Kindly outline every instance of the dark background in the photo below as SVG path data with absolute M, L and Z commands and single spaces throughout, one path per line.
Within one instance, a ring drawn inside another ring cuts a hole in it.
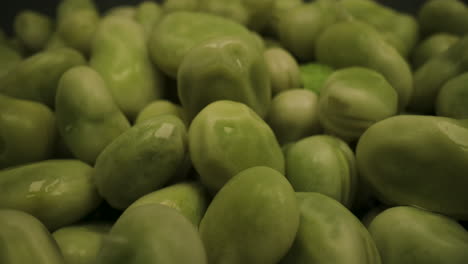
M 20 10 L 29 9 L 35 10 L 54 17 L 56 7 L 60 0 L 2 0 L 0 7 L 0 24 L 3 29 L 11 34 L 11 24 L 15 16 Z M 419 7 L 427 0 L 377 0 L 386 5 L 406 13 L 416 14 Z M 106 10 L 113 6 L 129 4 L 134 5 L 137 3 L 142 2 L 142 0 L 96 0 L 96 3 L 101 11 Z M 465 3 L 468 3 L 468 0 L 464 0 Z

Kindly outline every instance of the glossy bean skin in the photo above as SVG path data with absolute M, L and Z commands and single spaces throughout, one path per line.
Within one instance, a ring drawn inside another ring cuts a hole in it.
M 330 75 L 321 91 L 318 106 L 318 115 L 321 123 L 326 133 L 334 135 L 348 142 L 357 141 L 364 131 L 373 124 L 384 119 L 397 114 L 398 108 L 398 96 L 396 91 L 387 81 L 383 75 L 371 69 L 360 67 L 351 67 L 338 70 Z
M 348 145 L 343 141 L 338 138 L 326 135 L 315 135 L 300 140 L 292 144 L 286 151 L 286 175 L 296 192 L 317 192 L 328 196 L 338 201 L 350 209 L 355 197 L 358 180 L 354 154 Z
M 442 53 L 428 61 L 415 72 L 414 77 L 414 88 L 408 108 L 411 111 L 424 114 L 433 114 L 434 112 L 436 98 L 443 85 L 449 80 L 468 70 L 468 37 L 464 36 L 459 41 L 452 45 Z
M 262 51 L 254 40 L 247 40 L 244 38 L 233 36 L 230 37 L 214 38 L 192 48 L 183 60 L 179 68 L 177 77 L 178 83 L 178 94 L 183 108 L 188 120 L 192 120 L 204 107 L 213 102 L 221 100 L 230 100 L 246 104 L 260 116 L 264 117 L 270 105 L 271 97 L 271 89 L 269 73 L 264 58 Z
M 52 108 L 54 108 L 56 92 L 59 80 L 62 74 L 69 69 L 75 66 L 84 65 L 86 62 L 83 56 L 78 52 L 72 49 L 66 48 L 47 50 L 39 52 L 34 55 L 23 60 L 19 64 L 0 79 L 0 92 L 6 95 L 22 99 L 35 101 L 43 103 Z
M 162 115 L 136 125 L 123 133 L 109 144 L 98 156 L 95 166 L 95 178 L 97 187 L 101 196 L 113 207 L 119 209 L 124 209 L 139 198 L 147 194 L 159 189 L 173 179 L 179 177 L 180 168 L 185 166 L 187 153 L 187 134 L 185 126 L 180 119 L 172 115 Z M 128 182 L 131 178 L 132 185 L 128 187 Z
M 190 11 L 178 11 L 176 12 L 171 12 L 162 18 L 160 22 L 155 27 L 149 41 L 149 47 L 152 60 L 161 70 L 171 77 L 176 78 L 179 67 L 184 58 L 193 47 L 206 41 L 211 38 L 227 36 L 238 36 L 251 39 L 252 35 L 246 28 L 239 24 L 228 19 L 210 14 Z
M 316 50 L 317 60 L 321 63 L 327 64 L 337 68 L 342 68 L 354 66 L 366 67 L 381 73 L 397 92 L 398 96 L 398 109 L 401 110 L 407 106 L 412 94 L 413 86 L 413 77 L 409 66 L 405 59 L 392 46 L 388 44 L 378 32 L 370 26 L 362 22 L 354 21 L 337 23 L 327 28 L 317 41 Z
M 269 167 L 252 167 L 241 172 L 232 178 L 217 194 L 209 206 L 200 224 L 200 234 L 205 246 L 209 263 L 224 263 L 228 264 L 241 263 L 260 263 L 271 264 L 278 263 L 291 246 L 297 231 L 299 223 L 299 212 L 294 192 L 291 186 L 283 175 Z
M 405 58 L 410 54 L 412 50 L 419 40 L 419 25 L 417 21 L 414 17 L 387 7 L 373 1 L 365 0 L 346 0 L 341 2 L 345 10 L 349 12 L 354 18 L 370 25 L 376 29 L 382 36 L 385 41 L 392 46 Z
M 124 213 L 113 226 L 109 234 L 104 240 L 103 244 L 97 258 L 97 263 L 105 264 L 109 263 L 116 264 L 162 263 L 173 264 L 184 263 L 203 264 L 207 264 L 206 253 L 199 234 L 194 226 L 181 214 L 176 210 L 163 205 L 155 204 L 149 204 L 132 208 Z
M 466 206 L 468 199 L 465 186 L 468 180 L 465 174 L 468 164 L 468 125 L 466 120 L 459 120 L 443 117 L 411 115 L 400 115 L 383 120 L 373 125 L 363 134 L 358 142 L 356 153 L 357 164 L 360 174 L 367 183 L 374 194 L 383 202 L 389 205 L 412 205 L 459 219 L 468 219 L 468 210 Z M 402 131 L 406 133 L 388 133 L 392 131 Z
M 57 135 L 56 126 L 56 118 L 53 112 L 47 107 L 41 103 L 13 98 L 8 96 L 0 95 L 0 160 L 0 169 L 12 166 L 33 162 L 45 160 L 52 156 Z
M 50 233 L 42 223 L 35 217 L 22 211 L 6 209 L 1 208 L 0 212 L 0 262 L 3 264 L 21 264 L 26 263 L 49 264 L 65 264 L 65 261 L 55 241 Z
M 101 203 L 101 198 L 98 194 L 92 178 L 93 176 L 93 168 L 86 164 L 78 160 L 48 160 L 6 169 L 0 171 L 0 187 L 3 191 L 0 195 L 0 207 L 21 210 L 29 213 L 41 220 L 48 229 L 52 231 L 56 229 L 76 222 L 96 208 Z
M 111 223 L 89 223 L 87 224 L 80 224 L 64 227 L 57 230 L 52 234 L 62 253 L 67 264 L 93 264 L 99 252 L 103 240 L 111 228 Z
M 241 171 L 254 166 L 265 166 L 273 168 L 279 172 L 284 174 L 284 156 L 272 130 L 253 110 L 241 103 L 230 101 L 217 101 L 204 108 L 195 118 L 189 128 L 189 151 L 194 167 L 199 174 L 201 182 L 210 192 L 215 193 L 231 178 Z
M 144 108 L 140 112 L 135 120 L 135 124 L 140 123 L 157 116 L 167 114 L 172 114 L 185 121 L 185 115 L 183 110 L 181 106 L 173 103 L 168 100 L 160 99 L 162 100 L 157 100 L 149 104 Z
M 285 47 L 301 62 L 308 62 L 316 59 L 317 54 L 314 49 L 321 34 L 330 26 L 338 21 L 344 20 L 347 17 L 340 12 L 340 7 L 336 1 L 320 0 L 310 3 L 306 3 L 294 7 L 281 14 L 278 18 L 278 34 L 280 42 Z
M 341 204 L 335 200 L 319 193 L 309 192 L 298 192 L 296 195 L 300 210 L 301 218 L 299 228 L 293 245 L 286 256 L 282 259 L 281 264 L 309 263 L 326 264 L 324 263 L 375 264 L 382 264 L 378 250 L 370 234 L 360 221 L 346 208 Z
M 279 48 L 270 48 L 265 50 L 264 55 L 270 76 L 271 87 L 273 95 L 286 90 L 298 88 L 302 85 L 301 81 L 301 77 L 300 73 L 299 66 L 295 58 L 287 51 L 283 49 Z
M 308 90 L 302 89 L 290 89 L 276 95 L 273 99 L 268 113 L 266 117 L 266 121 L 274 132 L 278 142 L 282 145 L 300 140 L 305 137 L 317 134 L 321 132 L 322 128 L 319 121 L 318 106 L 318 96 L 314 93 Z
M 129 119 L 133 121 L 140 110 L 154 100 L 161 98 L 163 91 L 162 77 L 159 71 L 155 70 L 149 58 L 144 31 L 141 25 L 134 21 L 125 17 L 113 16 L 109 16 L 101 20 L 95 35 L 92 46 L 90 64 L 100 74 L 107 84 L 114 99 L 121 110 Z
M 197 229 L 209 203 L 207 196 L 206 191 L 200 183 L 196 182 L 183 182 L 169 186 L 148 194 L 140 198 L 129 206 L 127 210 L 132 208 L 149 204 L 161 204 L 176 209 L 189 220 Z
M 369 226 L 369 231 L 380 252 L 383 263 L 394 264 L 430 264 L 447 263 L 460 264 L 465 263 L 468 258 L 468 232 L 456 221 L 448 217 L 417 208 L 406 206 L 400 206 L 387 209 L 376 216 Z
M 55 102 L 55 106 L 59 130 L 61 135 L 64 139 L 66 144 L 74 155 L 78 158 L 90 164 L 94 164 L 97 157 L 106 146 L 122 133 L 131 127 L 124 114 L 119 109 L 111 95 L 106 84 L 100 75 L 93 69 L 87 66 L 79 66 L 71 69 L 64 73 L 60 79 Z
M 430 36 L 424 40 L 420 42 L 419 46 L 416 46 L 411 57 L 412 65 L 413 63 L 414 68 L 418 68 L 424 64 L 432 58 L 442 53 L 459 40 L 459 37 L 455 35 L 446 33 L 435 34 Z

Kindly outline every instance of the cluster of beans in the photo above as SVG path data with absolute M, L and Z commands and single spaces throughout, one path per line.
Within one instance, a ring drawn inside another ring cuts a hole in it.
M 53 18 L 29 9 L 19 12 L 14 19 L 12 37 L 0 31 L 0 264 L 300 264 L 304 263 L 337 264 L 468 264 L 468 178 L 468 6 L 460 0 L 432 0 L 425 2 L 415 17 L 367 0 L 184 0 L 148 1 L 99 12 L 93 0 L 61 0 Z

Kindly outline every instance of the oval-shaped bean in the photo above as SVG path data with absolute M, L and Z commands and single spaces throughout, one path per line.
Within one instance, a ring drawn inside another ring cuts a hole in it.
M 34 55 L 23 60 L 19 64 L 0 79 L 0 92 L 6 95 L 18 98 L 23 99 L 41 102 L 52 108 L 54 108 L 56 92 L 59 80 L 63 73 L 72 67 L 86 64 L 84 57 L 78 52 L 72 49 L 66 48 L 47 50 L 39 52 Z
M 361 137 L 357 145 L 356 157 L 359 173 L 368 184 L 374 194 L 383 202 L 390 205 L 411 205 L 451 216 L 460 219 L 468 219 L 468 196 L 466 189 L 468 182 L 466 175 L 468 168 L 468 120 L 459 120 L 443 117 L 412 115 L 400 115 L 383 120 L 370 127 Z
M 97 158 L 95 166 L 95 176 L 96 184 L 100 194 L 113 208 L 124 209 L 139 198 L 162 187 L 172 179 L 178 176 L 181 167 L 185 166 L 187 152 L 187 138 L 185 125 L 180 119 L 172 115 L 165 115 L 156 117 L 134 126 L 119 136 L 106 147 Z
M 0 207 L 21 210 L 29 213 L 41 220 L 51 231 L 61 227 L 72 224 L 88 214 L 98 206 L 101 201 L 93 181 L 93 168 L 83 162 L 76 160 L 48 160 L 46 161 L 38 162 L 3 170 L 0 171 Z
M 299 228 L 293 245 L 286 256 L 282 259 L 281 264 L 313 263 L 322 264 L 330 263 L 337 264 L 380 264 L 381 262 L 378 250 L 369 233 L 363 225 L 350 211 L 337 201 L 319 193 L 309 192 L 300 192 L 296 194 L 301 215 Z
M 42 223 L 33 216 L 21 211 L 6 209 L 0 209 L 0 263 L 5 264 L 23 264 L 27 263 L 48 264 L 65 264 L 65 261 L 57 245 L 52 236 Z
M 283 175 L 277 171 L 267 167 L 252 167 L 237 174 L 219 191 L 209 206 L 200 224 L 200 234 L 205 246 L 209 263 L 222 263 L 231 264 L 240 263 L 251 264 L 256 263 L 275 264 L 285 255 L 292 244 L 299 225 L 299 212 L 294 191 L 289 183 Z
M 93 69 L 87 66 L 79 66 L 71 69 L 64 73 L 60 80 L 55 101 L 55 106 L 59 131 L 70 151 L 78 158 L 90 164 L 94 164 L 97 157 L 105 147 L 126 130 L 130 128 L 130 124 L 116 104 L 110 93 L 106 84 L 100 75 Z
M 182 263 L 203 264 L 207 264 L 205 249 L 196 228 L 181 214 L 176 210 L 160 204 L 151 204 L 132 208 L 124 213 L 113 226 L 108 237 L 105 238 L 102 246 L 97 258 L 96 263 L 105 264 L 129 264 L 152 263 L 178 264 Z
M 254 166 L 267 166 L 273 168 L 279 172 L 284 174 L 284 156 L 271 128 L 252 110 L 244 104 L 231 101 L 216 101 L 203 109 L 194 119 L 189 129 L 189 146 L 190 156 L 201 181 L 210 192 L 215 193 L 231 178 L 239 172 Z
M 291 184 L 297 192 L 317 192 L 328 196 L 338 201 L 348 208 L 351 208 L 356 192 L 358 181 L 354 154 L 348 145 L 343 141 L 335 137 L 324 135 L 318 135 L 305 138 L 295 143 L 288 148 L 286 152 L 286 175 Z
M 0 169 L 11 166 L 48 159 L 52 156 L 57 135 L 56 128 L 56 120 L 54 114 L 49 108 L 42 104 L 36 102 L 18 99 L 6 96 L 0 94 Z
M 90 63 L 91 67 L 98 71 L 106 82 L 113 97 L 119 107 L 130 120 L 134 120 L 136 116 L 146 105 L 162 96 L 163 90 L 162 75 L 152 65 L 148 55 L 148 49 L 143 29 L 137 22 L 127 18 L 116 16 L 110 16 L 103 19 L 100 23 L 93 41 Z

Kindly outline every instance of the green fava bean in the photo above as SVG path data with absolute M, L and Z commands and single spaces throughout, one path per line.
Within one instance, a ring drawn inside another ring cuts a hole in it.
M 300 61 L 309 61 L 315 58 L 315 53 L 314 48 L 319 37 L 325 29 L 334 23 L 344 18 L 340 11 L 340 7 L 336 1 L 323 0 L 319 0 L 314 2 L 300 5 L 290 9 L 279 16 L 278 21 L 279 41 Z
M 141 24 L 143 28 L 145 33 L 146 39 L 150 38 L 152 31 L 154 27 L 159 20 L 163 14 L 162 8 L 156 3 L 151 1 L 144 1 L 138 5 L 136 10 L 135 19 L 137 22 Z
M 70 264 L 93 264 L 98 254 L 104 238 L 111 228 L 111 224 L 101 223 L 97 223 L 95 224 L 86 224 L 63 227 L 53 233 L 53 237 L 56 241 L 65 260 L 65 263 Z
M 189 145 L 190 157 L 203 185 L 212 193 L 216 193 L 228 180 L 241 171 L 254 166 L 268 166 L 284 174 L 284 156 L 272 130 L 257 114 L 244 104 L 230 101 L 217 101 L 204 108 L 194 119 L 189 129 Z
M 20 54 L 6 45 L 0 44 L 0 78 L 1 78 L 14 68 L 20 63 L 22 59 Z
M 179 168 L 186 162 L 187 146 L 186 128 L 180 119 L 172 115 L 163 115 L 136 125 L 123 133 L 108 145 L 97 158 L 95 166 L 95 178 L 97 187 L 101 196 L 105 198 L 110 205 L 118 209 L 124 209 L 139 198 L 162 187 L 177 175 Z
M 28 49 L 34 52 L 38 51 L 44 48 L 48 40 L 52 33 L 53 29 L 53 24 L 51 19 L 47 16 L 40 13 L 29 10 L 24 10 L 17 14 L 14 20 L 14 30 L 19 39 L 23 44 Z
M 441 263 L 464 264 L 468 259 L 468 233 L 461 225 L 451 218 L 420 209 L 412 207 L 401 206 L 388 209 L 376 216 L 369 226 L 369 231 L 379 250 L 383 263 L 390 264 L 437 264 Z
M 0 209 L 0 263 L 5 264 L 23 264 L 27 263 L 44 264 L 66 264 L 56 243 L 49 232 L 39 220 L 32 216 L 24 212 L 20 211 L 5 209 Z
M 132 208 L 149 204 L 161 204 L 175 209 L 187 218 L 197 229 L 209 203 L 204 189 L 201 184 L 194 182 L 184 182 L 169 186 L 146 195 L 140 198 L 129 206 L 127 210 Z
M 279 20 L 282 15 L 287 12 L 291 9 L 301 5 L 303 4 L 303 0 L 274 0 L 271 12 L 271 16 L 266 27 L 263 31 L 268 35 L 275 36 L 273 37 L 277 38 L 279 34 Z
M 436 112 L 438 116 L 442 116 L 449 117 L 457 119 L 464 119 L 468 118 L 468 73 L 464 73 L 448 81 L 440 90 L 436 100 Z
M 335 135 L 346 141 L 351 142 L 358 140 L 364 131 L 373 124 L 384 119 L 397 114 L 398 102 L 398 96 L 396 92 L 393 88 L 381 74 L 371 69 L 358 67 L 352 67 L 336 71 L 328 78 L 321 92 L 318 105 L 318 115 L 326 133 Z
M 415 68 L 418 68 L 428 61 L 432 58 L 443 53 L 445 51 L 451 46 L 459 40 L 459 37 L 455 35 L 444 33 L 438 33 L 440 34 L 435 34 L 429 37 L 420 43 L 415 49 L 412 55 L 412 62 Z
M 58 49 L 67 47 L 67 45 L 58 32 L 54 32 L 49 39 L 45 47 L 43 48 L 46 50 Z
M 167 13 L 155 27 L 149 41 L 149 47 L 151 56 L 154 63 L 164 72 L 173 78 L 177 77 L 179 67 L 185 57 L 193 47 L 213 38 L 227 36 L 237 36 L 250 40 L 255 39 L 249 31 L 240 24 L 225 18 L 205 13 L 182 11 Z
M 357 146 L 356 158 L 359 172 L 374 193 L 381 201 L 391 205 L 412 205 L 432 211 L 463 219 L 468 219 L 468 196 L 466 192 L 468 181 L 466 174 L 468 167 L 468 122 L 444 117 L 408 115 L 402 115 L 389 118 L 379 122 L 370 127 L 361 137 Z M 406 131 L 403 133 L 389 133 L 389 131 Z
M 417 43 L 419 39 L 419 27 L 416 19 L 409 15 L 395 11 L 382 5 L 375 1 L 365 0 L 345 0 L 341 2 L 346 11 L 347 11 L 356 19 L 374 27 L 382 36 L 385 41 L 396 49 L 403 57 L 407 57 L 413 48 Z
M 171 102 L 167 100 L 157 100 L 144 107 L 138 115 L 134 124 L 138 124 L 143 122 L 154 117 L 167 114 L 171 114 L 178 117 L 182 120 L 186 120 L 185 119 L 182 107 Z
M 40 52 L 20 62 L 14 69 L 10 70 L 7 74 L 0 78 L 0 93 L 21 99 L 36 101 L 43 103 L 52 108 L 55 103 L 55 98 L 59 80 L 62 74 L 69 69 L 75 66 L 84 65 L 86 62 L 83 56 L 78 52 L 74 50 L 66 48 L 50 50 Z
M 66 144 L 74 155 L 78 158 L 90 164 L 94 164 L 97 157 L 106 146 L 122 133 L 130 128 L 130 124 L 124 115 L 115 103 L 107 88 L 106 84 L 99 74 L 92 68 L 85 66 L 78 66 L 69 70 L 62 75 L 57 92 L 55 106 L 59 130 L 61 135 L 64 139 Z
M 162 74 L 154 68 L 148 56 L 147 47 L 143 29 L 138 23 L 126 18 L 115 16 L 110 16 L 103 19 L 98 28 L 93 42 L 90 66 L 100 73 L 100 74 L 106 82 L 113 97 L 119 107 L 129 119 L 133 120 L 136 116 L 146 105 L 162 96 L 163 91 Z
M 316 94 L 310 91 L 301 89 L 293 89 L 279 93 L 279 94 L 274 97 L 268 114 L 266 118 L 266 121 L 274 132 L 278 142 L 282 145 L 293 142 L 310 135 L 317 134 L 321 131 L 321 128 L 318 117 L 318 98 Z
M 200 0 L 164 0 L 162 5 L 164 13 L 168 14 L 167 13 L 179 11 L 197 11 L 198 9 L 199 4 Z
M 322 88 L 328 78 L 334 71 L 334 70 L 331 66 L 315 63 L 308 63 L 304 64 L 301 64 L 300 67 L 302 86 L 304 89 L 309 90 L 317 94 L 320 94 Z
M 264 51 L 264 55 L 266 62 L 267 67 L 270 75 L 270 79 L 272 92 L 274 94 L 290 89 L 293 89 L 301 87 L 301 77 L 298 63 L 295 59 L 290 53 L 285 50 L 281 48 L 270 48 Z
M 60 37 L 66 45 L 78 50 L 84 54 L 89 56 L 93 38 L 100 20 L 99 14 L 96 6 L 93 0 L 62 0 L 57 8 L 57 30 Z
M 275 0 L 229 0 L 225 1 L 211 0 L 199 0 L 199 4 L 198 7 L 200 11 L 206 12 L 229 18 L 241 24 L 245 25 L 253 30 L 258 31 L 262 30 L 266 26 L 271 14 L 271 10 Z
M 56 139 L 56 128 L 55 117 L 52 111 L 44 105 L 36 102 L 22 100 L 2 95 L 0 95 L 0 169 L 3 168 L 26 163 L 44 160 L 51 157 L 54 147 L 54 143 Z
M 468 36 L 464 36 L 459 41 L 452 45 L 444 52 L 428 61 L 415 72 L 414 79 L 414 89 L 408 109 L 418 113 L 431 114 L 433 113 L 437 96 L 440 90 L 447 81 L 467 71 L 468 71 Z
M 358 181 L 354 154 L 346 143 L 339 139 L 328 135 L 318 135 L 305 138 L 293 144 L 287 151 L 285 156 L 286 162 L 286 175 L 291 184 L 297 192 L 317 192 L 328 196 L 338 201 L 348 208 L 351 208 L 355 195 Z
M 361 22 L 353 21 L 349 22 L 343 22 L 334 24 L 324 31 L 318 39 L 316 47 L 317 60 L 322 63 L 338 68 L 343 68 L 357 66 L 369 68 L 381 73 L 398 93 L 398 100 L 399 110 L 404 109 L 409 102 L 413 87 L 412 84 L 412 74 L 409 66 L 405 59 L 391 46 L 383 39 L 379 33 L 369 26 Z
M 29 213 L 41 220 L 50 230 L 54 230 L 63 226 L 71 224 L 82 218 L 96 208 L 101 201 L 93 182 L 92 176 L 93 172 L 93 168 L 83 162 L 76 160 L 49 160 L 6 169 L 0 171 L 0 207 L 21 210 Z
M 117 6 L 112 8 L 106 12 L 105 16 L 114 16 L 131 19 L 135 19 L 137 12 L 137 10 L 135 6 L 125 5 L 121 5 L 123 6 Z
M 127 211 L 119 218 L 110 231 L 109 236 L 105 238 L 102 246 L 97 258 L 97 263 L 104 264 L 129 264 L 152 263 L 178 264 L 182 263 L 203 264 L 207 264 L 206 255 L 203 244 L 195 227 L 181 214 L 174 209 L 163 205 L 155 204 L 137 206 Z
M 368 231 L 356 217 L 346 208 L 337 201 L 319 193 L 307 192 L 300 192 L 296 194 L 298 201 L 301 216 L 299 228 L 293 245 L 287 254 L 280 263 L 285 264 L 310 263 L 323 264 L 333 263 L 336 264 L 378 264 L 382 263 L 377 248 Z
M 185 57 L 179 68 L 177 80 L 178 80 L 178 94 L 183 108 L 188 120 L 192 120 L 205 106 L 215 101 L 222 100 L 229 100 L 244 103 L 257 113 L 261 118 L 266 115 L 271 99 L 271 93 L 270 78 L 263 54 L 255 42 L 246 41 L 241 37 L 229 36 L 231 37 L 216 38 L 208 41 L 193 48 Z
M 424 3 L 420 9 L 418 15 L 418 20 L 421 30 L 424 34 L 443 33 L 450 33 L 462 36 L 468 33 L 468 8 L 464 2 L 456 0 L 452 0 L 448 1 L 444 0 L 432 0 Z
M 284 176 L 275 170 L 267 167 L 252 167 L 241 172 L 232 178 L 217 194 L 209 206 L 200 226 L 200 234 L 205 246 L 209 263 L 217 263 L 232 264 L 243 263 L 247 264 L 256 263 L 271 264 L 278 263 L 291 247 L 299 225 L 299 211 L 294 191 Z

